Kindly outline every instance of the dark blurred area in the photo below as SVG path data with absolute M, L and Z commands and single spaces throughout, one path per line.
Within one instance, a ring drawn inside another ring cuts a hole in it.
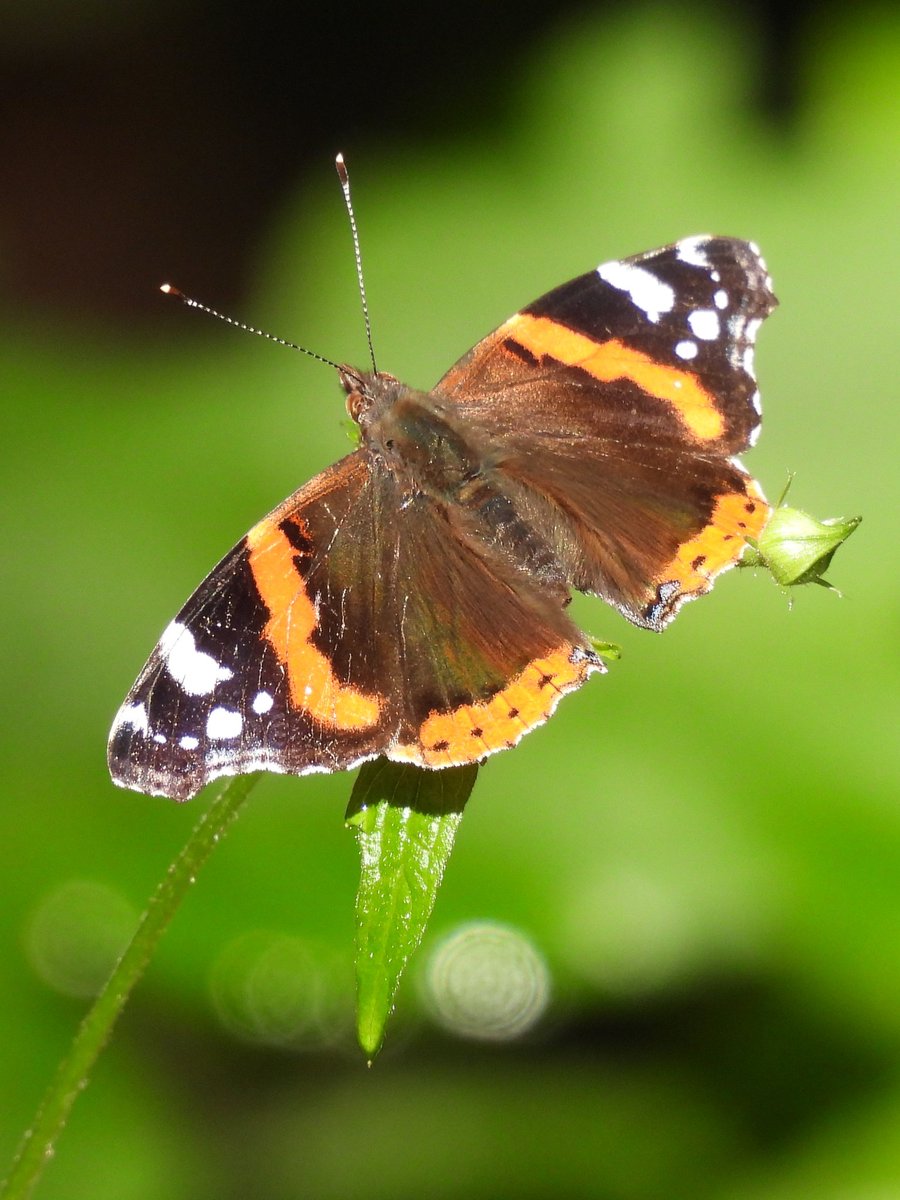
M 237 309 L 253 266 L 254 241 L 286 194 L 308 170 L 321 171 L 339 149 L 352 159 L 354 146 L 396 138 L 436 145 L 464 134 L 502 141 L 509 94 L 524 53 L 533 54 L 551 27 L 582 14 L 608 20 L 628 10 L 628 3 L 488 5 L 469 0 L 453 5 L 400 4 L 364 12 L 355 4 L 284 5 L 268 0 L 253 5 L 187 0 L 182 3 L 96 4 L 67 11 L 43 3 L 0 15 L 0 161 L 4 162 L 0 225 L 4 231 L 5 302 L 123 322 L 160 318 L 155 285 L 173 272 L 225 309 Z M 789 5 L 738 0 L 718 6 L 741 23 L 751 92 L 746 103 L 775 136 L 787 139 L 804 96 L 800 54 L 815 25 L 827 21 L 827 9 L 806 0 Z

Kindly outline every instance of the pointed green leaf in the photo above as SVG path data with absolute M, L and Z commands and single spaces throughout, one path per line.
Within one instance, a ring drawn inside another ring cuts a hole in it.
M 599 639 L 589 634 L 588 639 L 593 649 L 604 659 L 610 661 L 619 661 L 622 656 L 621 646 L 619 644 Z
M 378 1052 L 401 975 L 425 932 L 463 812 L 477 775 L 477 765 L 433 771 L 380 759 L 363 765 L 352 793 L 346 819 L 356 832 L 361 856 L 361 873 L 356 905 L 357 929 L 357 1033 L 360 1044 L 370 1059 Z

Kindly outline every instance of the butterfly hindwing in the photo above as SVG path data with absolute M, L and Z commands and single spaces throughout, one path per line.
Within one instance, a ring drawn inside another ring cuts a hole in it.
M 473 761 L 516 743 L 524 733 L 545 721 L 562 695 L 581 685 L 591 672 L 604 669 L 600 660 L 566 614 L 557 595 L 528 577 L 489 539 L 479 537 L 454 506 L 445 506 L 421 497 L 403 508 L 391 566 L 384 565 L 390 593 L 401 599 L 381 618 L 398 649 L 397 678 L 404 682 L 396 698 L 401 723 L 397 742 L 386 750 L 388 757 L 434 767 Z
M 637 624 L 661 629 L 682 602 L 708 590 L 717 573 L 738 561 L 750 537 L 758 535 L 770 512 L 759 488 L 732 456 L 750 443 L 759 425 L 759 401 L 753 369 L 753 347 L 758 326 L 775 304 L 764 265 L 753 245 L 732 239 L 700 237 L 623 261 L 604 264 L 528 305 L 467 354 L 441 380 L 434 391 L 457 404 L 465 420 L 483 429 L 498 448 L 498 460 L 526 506 L 530 503 L 575 587 L 601 595 Z

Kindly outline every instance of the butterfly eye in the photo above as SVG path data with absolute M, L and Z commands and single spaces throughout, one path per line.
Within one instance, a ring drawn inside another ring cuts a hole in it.
M 360 420 L 362 415 L 368 406 L 366 399 L 360 391 L 356 390 L 348 393 L 346 401 L 346 407 L 348 414 L 355 423 L 360 424 Z

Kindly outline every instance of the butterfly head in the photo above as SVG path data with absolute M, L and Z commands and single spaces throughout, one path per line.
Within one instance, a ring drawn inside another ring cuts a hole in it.
M 372 416 L 390 406 L 403 389 L 403 385 L 393 376 L 383 372 L 366 372 L 343 364 L 339 369 L 340 383 L 346 393 L 346 408 L 348 414 L 364 434 L 371 421 Z

